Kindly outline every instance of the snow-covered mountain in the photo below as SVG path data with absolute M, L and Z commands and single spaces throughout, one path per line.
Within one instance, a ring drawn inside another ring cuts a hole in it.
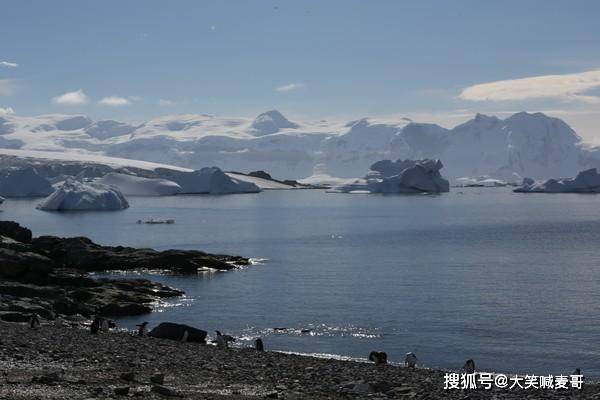
M 346 122 L 324 120 L 316 121 L 290 121 L 278 111 L 270 110 L 253 119 L 214 116 L 205 114 L 165 116 L 136 125 L 111 120 L 93 121 L 84 115 L 45 115 L 34 117 L 24 117 L 12 114 L 0 117 L 0 148 L 49 151 L 73 151 L 171 164 L 196 169 L 216 165 L 225 170 L 245 171 L 267 170 L 276 178 L 303 178 L 314 175 L 316 166 L 320 175 L 347 178 L 360 176 L 375 162 L 384 159 L 442 159 L 445 166 L 445 175 L 452 179 L 464 176 L 487 176 L 515 181 L 526 176 L 541 178 L 572 176 L 582 169 L 600 166 L 600 149 L 585 146 L 578 135 L 564 121 L 538 113 L 517 113 L 505 119 L 478 114 L 472 119 L 452 129 L 447 129 L 434 124 L 416 123 L 404 117 L 396 120 L 369 118 Z

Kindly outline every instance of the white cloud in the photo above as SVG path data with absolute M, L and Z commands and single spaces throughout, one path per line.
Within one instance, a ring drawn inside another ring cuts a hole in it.
M 4 108 L 0 107 L 0 116 L 9 115 L 14 114 L 14 109 L 10 107 Z
M 292 83 L 277 87 L 277 88 L 274 89 L 279 92 L 286 92 L 298 90 L 306 87 L 304 86 L 307 86 L 303 83 L 297 82 L 299 83 Z
M 165 99 L 159 99 L 159 102 L 158 102 L 160 106 L 171 106 L 175 105 L 175 102 L 171 100 Z
M 517 79 L 491 82 L 471 86 L 463 89 L 458 97 L 463 100 L 480 101 L 507 101 L 541 99 L 551 99 L 565 101 L 579 101 L 589 103 L 600 103 L 600 97 L 582 94 L 588 91 L 600 88 L 600 70 L 595 70 L 580 73 L 557 75 L 547 75 Z
M 89 100 L 87 95 L 82 91 L 84 90 L 80 89 L 72 92 L 67 92 L 61 95 L 52 98 L 52 102 L 56 104 L 65 105 L 79 105 L 86 104 Z
M 14 80 L 12 79 L 0 79 L 0 96 L 9 96 L 13 94 L 15 89 Z
M 109 97 L 105 97 L 98 101 L 98 104 L 109 106 L 114 106 L 114 107 L 130 105 L 132 103 L 126 98 L 115 96 L 107 96 Z
M 18 64 L 13 62 L 4 61 L 0 61 L 0 66 L 4 67 L 13 68 L 17 68 L 18 66 Z

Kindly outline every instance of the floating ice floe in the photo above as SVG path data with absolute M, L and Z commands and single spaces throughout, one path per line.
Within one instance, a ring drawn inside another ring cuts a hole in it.
M 525 178 L 521 186 L 515 189 L 514 192 L 529 193 L 600 193 L 600 175 L 594 167 L 590 169 L 579 172 L 575 178 L 554 179 L 550 179 L 543 182 L 537 182 L 530 178 Z
M 332 191 L 346 193 L 440 193 L 449 191 L 449 182 L 441 176 L 439 171 L 444 166 L 440 160 L 423 159 L 425 160 L 399 160 L 395 161 L 385 160 L 374 163 L 371 167 L 371 170 L 364 179 L 360 179 L 350 183 L 335 187 Z
M 71 178 L 66 181 L 38 205 L 38 209 L 50 211 L 87 210 L 103 211 L 124 209 L 129 207 L 127 200 L 117 187 L 96 183 L 82 182 Z
M 108 173 L 97 181 L 99 183 L 118 187 L 122 194 L 129 196 L 165 196 L 178 194 L 183 190 L 180 185 L 172 181 L 165 179 L 154 179 L 113 172 L 114 173 Z

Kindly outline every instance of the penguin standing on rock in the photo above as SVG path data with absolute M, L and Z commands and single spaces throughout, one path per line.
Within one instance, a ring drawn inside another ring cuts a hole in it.
M 256 351 L 263 352 L 264 350 L 264 346 L 263 342 L 261 338 L 257 338 L 255 341 L 255 347 Z
M 229 342 L 234 342 L 235 338 L 229 335 L 224 335 L 218 330 L 215 331 L 217 335 L 216 340 L 217 346 L 221 348 L 228 348 L 229 344 Z
M 466 374 L 471 374 L 475 373 L 475 364 L 473 359 L 468 359 L 465 363 L 463 367 L 464 370 Z
M 29 319 L 29 328 L 32 329 L 37 329 L 40 327 L 40 323 L 39 316 L 37 313 L 32 313 Z
M 147 328 L 148 322 L 144 322 L 135 326 L 138 328 L 137 333 L 138 336 L 142 336 L 143 337 L 147 336 L 148 332 Z
M 405 367 L 414 368 L 415 368 L 416 364 L 418 360 L 415 354 L 411 352 L 410 352 L 405 355 L 405 359 L 404 361 Z
M 91 334 L 98 334 L 98 332 L 100 329 L 101 323 L 101 319 L 97 317 L 93 320 L 93 321 L 90 327 L 90 330 Z

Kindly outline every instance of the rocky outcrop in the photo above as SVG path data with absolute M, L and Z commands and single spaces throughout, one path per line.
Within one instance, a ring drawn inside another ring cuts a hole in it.
M 228 270 L 240 265 L 248 264 L 249 260 L 241 257 L 209 254 L 201 251 L 168 250 L 164 251 L 117 246 L 101 246 L 84 237 L 62 238 L 51 236 L 32 238 L 31 231 L 12 221 L 0 221 L 0 320 L 16 322 L 27 319 L 31 313 L 38 313 L 42 318 L 53 319 L 58 315 L 70 316 L 79 314 L 88 317 L 93 315 L 114 316 L 137 315 L 152 312 L 152 303 L 162 299 L 183 295 L 182 291 L 144 279 L 100 279 L 88 274 L 93 271 L 145 269 L 160 269 L 180 273 L 196 273 L 200 269 Z

